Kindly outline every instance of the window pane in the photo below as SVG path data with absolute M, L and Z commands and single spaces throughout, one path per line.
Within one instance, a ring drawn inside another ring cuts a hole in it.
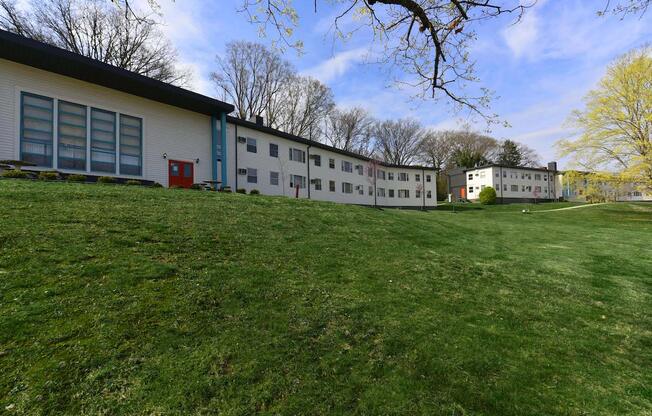
M 124 115 L 120 115 L 120 174 L 133 175 L 142 175 L 142 119 Z
M 86 107 L 79 105 L 62 101 L 59 101 L 58 106 L 58 168 L 65 169 L 86 170 L 86 152 L 87 130 Z
M 91 109 L 91 170 L 95 171 L 115 173 L 116 167 L 116 127 L 115 125 L 116 117 L 115 113 L 97 109 Z
M 23 93 L 21 97 L 21 142 L 20 151 L 22 160 L 33 163 L 39 166 L 48 167 L 52 167 L 53 141 L 53 100 L 50 98 Z

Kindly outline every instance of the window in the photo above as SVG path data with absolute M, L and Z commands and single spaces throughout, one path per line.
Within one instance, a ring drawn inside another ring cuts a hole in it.
M 22 92 L 21 99 L 20 150 L 21 160 L 33 163 L 39 166 L 48 167 L 52 167 L 53 161 L 53 99 L 30 94 Z
M 292 188 L 296 188 L 297 186 L 301 189 L 307 188 L 306 187 L 306 177 L 298 175 L 290 175 L 290 187 Z
M 394 173 L 392 172 L 388 172 L 387 175 L 387 180 L 394 180 Z
M 320 191 L 322 190 L 322 183 L 321 179 L 312 179 L 311 182 L 313 182 L 314 188 L 315 190 Z
M 541 181 L 541 174 L 536 174 L 534 175 L 535 179 L 535 180 L 540 181 Z
M 331 181 L 333 180 L 329 181 L 329 191 L 331 192 L 335 192 L 336 190 L 336 185 L 335 181 Z
M 394 198 L 394 191 L 393 189 L 389 189 L 388 192 L 388 194 L 390 198 Z
M 518 185 L 511 185 L 511 191 L 514 192 L 518 192 Z
M 514 171 L 510 171 L 510 179 L 518 179 L 518 173 Z
M 341 163 L 341 170 L 345 172 L 352 172 L 352 163 L 347 161 L 344 161 L 344 159 Z
M 418 188 L 415 192 L 415 197 L 417 198 L 421 198 L 421 190 L 418 190 Z
M 494 183 L 494 189 L 496 190 L 500 190 L 500 184 L 496 183 L 495 185 Z
M 93 108 L 91 112 L 91 171 L 115 173 L 116 169 L 116 115 L 115 113 Z
M 124 115 L 120 115 L 120 174 L 133 175 L 142 175 L 142 119 Z
M 247 171 L 247 182 L 250 183 L 257 183 L 257 169 L 252 168 L 248 168 Z
M 360 195 L 364 195 L 364 187 L 363 185 L 359 185 L 356 187 L 358 191 L 359 196 Z
M 506 184 L 503 185 L 503 190 L 506 191 L 508 190 L 508 185 Z
M 377 196 L 379 197 L 383 197 L 384 199 L 385 195 L 385 189 L 383 188 L 377 188 Z
M 294 161 L 296 161 L 300 163 L 305 163 L 305 158 L 306 154 L 305 151 L 298 149 L 294 148 L 290 148 L 289 151 L 289 160 Z
M 499 172 L 496 172 L 495 176 L 497 177 L 501 177 L 500 176 Z
M 503 178 L 507 178 L 507 171 L 503 171 Z
M 314 162 L 314 166 L 316 166 L 320 167 L 321 165 L 321 156 L 319 155 L 313 155 Z
M 335 169 L 335 159 L 329 158 L 329 168 L 334 169 Z
M 386 176 L 386 172 L 383 170 L 378 170 L 377 173 L 377 178 L 383 180 L 385 180 Z
M 473 174 L 468 174 L 468 180 L 473 180 Z
M 87 123 L 87 107 L 63 101 L 58 101 L 58 167 L 62 169 L 82 170 L 86 170 Z
M 270 172 L 270 185 L 278 186 L 279 184 L 279 172 L 272 172 L 274 171 Z
M 247 152 L 253 153 L 257 153 L 257 140 L 253 138 L 247 138 Z
M 372 177 L 373 179 L 374 173 L 374 167 L 372 166 L 368 166 L 367 169 L 368 177 Z
M 421 181 L 421 177 L 420 174 L 415 174 L 415 180 L 416 182 L 420 182 Z
M 523 185 L 522 188 L 522 192 L 531 192 L 531 186 L 528 185 L 528 186 Z
M 368 189 L 368 194 L 369 196 L 373 196 L 373 186 L 369 186 Z
M 535 186 L 535 192 L 540 193 L 541 193 L 542 187 L 540 186 Z
M 278 158 L 278 149 L 279 151 L 278 145 L 274 143 L 270 143 L 269 146 L 269 156 Z
M 474 192 L 474 188 L 473 187 L 469 187 L 469 194 L 473 193 Z
M 343 182 L 342 185 L 342 192 L 346 194 L 349 194 L 353 192 L 353 185 L 350 183 Z
M 398 176 L 398 180 L 401 181 L 407 181 L 409 180 L 409 176 L 408 174 L 404 172 L 400 172 Z
M 356 165 L 355 168 L 356 170 L 359 175 L 363 175 L 364 173 L 364 167 L 361 165 Z
M 426 196 L 426 198 L 431 199 L 432 199 L 432 191 L 428 190 Z
M 547 181 L 548 180 L 548 176 L 546 175 L 544 175 L 543 178 L 544 181 Z
M 431 175 L 426 175 L 426 182 L 430 183 L 432 179 Z

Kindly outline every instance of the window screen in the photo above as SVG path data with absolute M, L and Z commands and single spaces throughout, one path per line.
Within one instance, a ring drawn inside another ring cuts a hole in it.
M 21 96 L 21 119 L 20 138 L 21 144 L 20 148 L 21 160 L 33 163 L 39 166 L 48 167 L 52 167 L 53 143 L 53 99 L 24 93 Z
M 142 119 L 124 115 L 120 115 L 120 174 L 133 175 L 142 175 Z
M 91 111 L 91 171 L 116 173 L 116 117 L 115 113 L 92 108 Z

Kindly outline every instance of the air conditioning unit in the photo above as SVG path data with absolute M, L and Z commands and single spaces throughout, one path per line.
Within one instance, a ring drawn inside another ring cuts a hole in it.
M 238 170 L 238 174 L 241 175 L 247 175 L 247 169 L 245 168 L 239 168 Z
M 242 136 L 238 136 L 238 142 L 241 143 L 245 143 L 247 142 L 247 138 Z

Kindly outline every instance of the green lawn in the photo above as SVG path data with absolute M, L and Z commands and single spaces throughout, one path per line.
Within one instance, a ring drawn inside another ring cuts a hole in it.
M 613 204 L 554 212 L 521 214 L 521 206 L 425 212 L 386 210 L 269 197 L 133 187 L 0 180 L 0 413 L 32 415 L 197 414 L 244 415 L 254 414 L 547 415 L 652 415 L 652 204 Z M 526 206 L 534 211 L 555 205 Z

